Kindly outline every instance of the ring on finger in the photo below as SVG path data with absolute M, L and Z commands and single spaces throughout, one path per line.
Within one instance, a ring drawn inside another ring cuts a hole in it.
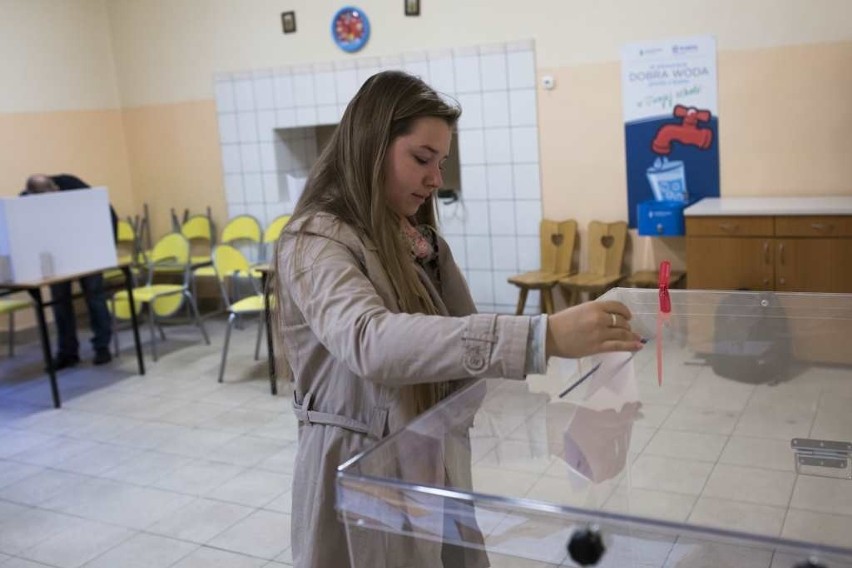
M 617 325 L 617 321 L 616 314 L 612 313 L 610 313 L 611 319 L 611 327 L 616 327 Z

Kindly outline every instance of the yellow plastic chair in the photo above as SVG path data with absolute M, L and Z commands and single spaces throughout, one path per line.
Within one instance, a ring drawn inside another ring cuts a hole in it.
M 211 219 L 205 215 L 192 215 L 181 226 L 181 234 L 189 241 L 191 245 L 198 243 L 206 247 L 206 253 L 201 255 L 191 255 L 190 262 L 195 265 L 211 262 L 213 242 L 214 242 L 214 231 Z
M 541 266 L 540 270 L 527 272 L 508 278 L 508 282 L 520 288 L 516 312 L 517 316 L 523 314 L 529 290 L 540 290 L 543 308 L 545 313 L 550 314 L 554 313 L 554 304 L 552 294 L 552 290 L 559 280 L 570 275 L 572 270 L 572 261 L 577 229 L 576 221 L 570 220 L 559 222 L 545 219 L 540 222 L 540 244 Z
M 200 318 L 195 300 L 189 288 L 190 268 L 190 246 L 188 240 L 180 233 L 172 233 L 163 237 L 156 243 L 149 256 L 147 284 L 133 289 L 134 302 L 138 314 L 144 308 L 148 310 L 153 358 L 157 360 L 156 336 L 155 328 L 159 327 L 161 338 L 166 339 L 158 320 L 174 315 L 183 307 L 185 300 L 191 309 L 195 322 L 202 334 L 207 345 L 211 343 Z M 121 291 L 116 293 L 110 301 L 109 306 L 115 318 L 126 320 L 131 318 L 127 291 Z M 157 272 L 164 269 L 171 273 L 183 271 L 183 282 L 179 284 L 155 284 L 153 281 Z M 118 351 L 117 334 L 114 334 L 116 341 L 116 351 Z
M 588 240 L 588 267 L 587 271 L 558 280 L 566 305 L 570 306 L 579 302 L 581 292 L 588 292 L 591 300 L 595 298 L 614 286 L 625 277 L 622 268 L 627 235 L 627 223 L 622 221 L 608 223 L 597 221 L 590 221 L 588 228 L 587 236 Z
M 214 249 L 213 256 L 214 267 L 219 279 L 219 283 L 229 316 L 226 329 L 218 382 L 223 382 L 232 327 L 237 320 L 245 316 L 258 316 L 258 327 L 254 357 L 256 361 L 259 357 L 260 344 L 264 326 L 264 298 L 257 280 L 253 275 L 250 263 L 240 251 L 231 245 L 219 245 Z M 236 292 L 239 282 L 248 280 L 254 292 L 247 296 L 242 297 Z
M 262 230 L 260 222 L 254 217 L 250 215 L 240 215 L 230 219 L 223 229 L 219 243 L 235 246 L 246 244 L 253 245 L 257 248 L 258 258 L 261 252 L 262 238 Z M 193 272 L 193 278 L 204 277 L 216 277 L 217 275 L 214 265 L 198 267 Z M 227 306 L 227 299 L 223 298 Z
M 8 345 L 9 357 L 14 356 L 15 316 L 16 311 L 32 308 L 30 300 L 9 298 L 0 298 L 0 315 L 5 314 L 9 314 L 8 341 Z
M 276 217 L 266 228 L 263 235 L 263 241 L 264 251 L 272 248 L 277 241 L 283 229 L 289 221 L 291 217 L 290 213 Z M 264 254 L 264 259 L 269 263 L 271 255 L 269 254 Z
M 118 264 L 131 263 L 131 272 L 134 278 L 134 283 L 138 272 L 138 266 L 145 265 L 145 257 L 140 248 L 133 225 L 128 220 L 119 220 L 117 226 L 117 240 L 116 244 Z M 123 272 L 119 269 L 111 269 L 103 272 L 103 277 L 108 280 L 115 279 L 123 279 Z

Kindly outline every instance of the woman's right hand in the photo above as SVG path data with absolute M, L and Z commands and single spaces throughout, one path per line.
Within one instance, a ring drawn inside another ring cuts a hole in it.
M 558 312 L 548 317 L 546 341 L 546 355 L 567 358 L 578 358 L 598 353 L 616 351 L 637 351 L 642 348 L 641 337 L 631 331 L 629 320 L 633 317 L 625 304 L 615 301 L 590 301 Z

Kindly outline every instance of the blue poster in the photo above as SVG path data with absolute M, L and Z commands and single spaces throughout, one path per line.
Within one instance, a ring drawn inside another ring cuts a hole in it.
M 705 197 L 720 196 L 719 173 L 716 50 L 714 37 L 701 37 L 628 45 L 622 49 L 622 84 L 625 133 L 629 227 L 637 227 L 637 206 L 642 202 L 691 203 Z

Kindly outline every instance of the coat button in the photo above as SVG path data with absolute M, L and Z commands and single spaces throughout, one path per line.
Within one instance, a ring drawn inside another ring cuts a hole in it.
M 485 366 L 485 360 L 483 356 L 478 353 L 472 353 L 467 356 L 467 366 L 473 371 L 478 371 L 482 370 Z

